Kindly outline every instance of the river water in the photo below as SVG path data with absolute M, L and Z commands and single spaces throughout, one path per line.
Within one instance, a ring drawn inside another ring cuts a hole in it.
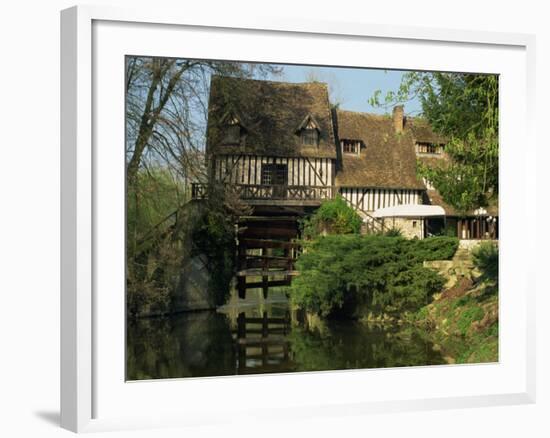
M 205 311 L 182 313 L 168 317 L 148 318 L 127 323 L 127 380 L 215 376 L 248 374 L 395 367 L 442 364 L 447 363 L 437 346 L 426 340 L 412 328 L 384 328 L 372 326 L 358 321 L 323 321 L 314 317 L 301 315 L 291 311 L 283 294 L 270 293 L 269 299 L 263 300 L 260 293 L 247 293 L 248 297 L 244 303 L 233 297 L 229 303 L 216 311 Z

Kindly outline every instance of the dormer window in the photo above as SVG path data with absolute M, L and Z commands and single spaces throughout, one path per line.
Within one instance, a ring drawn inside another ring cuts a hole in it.
M 320 129 L 319 125 L 311 115 L 307 115 L 304 119 L 296 131 L 296 134 L 300 136 L 302 145 L 307 146 L 318 146 L 320 138 Z
M 317 146 L 318 144 L 319 138 L 319 134 L 317 129 L 311 129 L 307 128 L 309 129 L 303 129 L 301 135 L 302 140 L 302 144 L 306 145 Z
M 444 145 L 442 144 L 433 143 L 425 142 L 417 142 L 416 145 L 416 152 L 417 154 L 428 155 L 440 155 L 443 153 Z
M 240 145 L 243 137 L 246 131 L 239 119 L 235 114 L 229 113 L 221 120 L 222 136 L 222 144 L 227 145 Z
M 361 141 L 359 140 L 348 139 L 344 139 L 341 141 L 342 151 L 343 153 L 348 154 L 352 154 L 359 155 L 360 153 L 361 145 Z
M 226 126 L 225 131 L 225 139 L 224 143 L 229 144 L 238 144 L 240 143 L 241 131 L 241 126 L 237 124 L 233 125 L 230 125 Z

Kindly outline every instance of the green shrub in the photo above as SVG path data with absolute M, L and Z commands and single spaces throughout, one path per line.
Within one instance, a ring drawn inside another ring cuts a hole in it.
M 389 237 L 403 237 L 403 235 L 401 229 L 393 227 L 393 228 L 388 229 L 384 234 Z
M 414 242 L 414 249 L 413 256 L 422 261 L 443 260 L 448 260 L 453 257 L 458 247 L 459 242 L 457 238 L 445 236 L 436 236 Z
M 482 242 L 478 247 L 473 250 L 472 254 L 474 266 L 479 269 L 482 275 L 482 280 L 498 283 L 498 265 L 499 255 L 498 246 L 491 242 Z
M 433 293 L 440 291 L 445 281 L 435 272 L 422 266 L 424 255 L 430 261 L 434 255 L 451 245 L 447 242 L 426 246 L 423 241 L 376 235 L 363 236 L 353 235 L 330 235 L 314 240 L 297 260 L 296 266 L 300 274 L 292 283 L 289 296 L 295 305 L 324 317 L 337 316 L 357 316 L 357 309 L 365 306 L 370 311 L 377 313 L 400 314 L 407 311 L 414 312 L 430 301 Z
M 184 253 L 182 249 L 183 231 L 175 229 L 173 213 L 186 201 L 186 186 L 165 168 L 153 167 L 146 171 L 140 170 L 133 185 L 128 185 L 126 200 L 126 301 L 128 314 L 133 317 L 146 313 L 164 313 L 170 310 L 171 295 L 177 285 Z
M 325 232 L 329 234 L 359 234 L 361 229 L 362 220 L 355 210 L 347 204 L 343 197 L 337 196 L 336 198 L 323 202 L 313 215 L 306 219 L 302 223 L 302 234 L 307 239 L 311 239 L 316 237 Z
M 208 270 L 210 274 L 210 280 L 208 286 L 209 295 L 214 298 L 214 302 L 218 305 L 224 304 L 228 299 L 230 291 L 230 283 L 234 274 L 236 246 L 234 235 L 233 219 L 223 210 L 207 209 L 198 219 L 192 231 L 192 255 L 198 255 L 202 254 L 206 256 L 208 261 Z

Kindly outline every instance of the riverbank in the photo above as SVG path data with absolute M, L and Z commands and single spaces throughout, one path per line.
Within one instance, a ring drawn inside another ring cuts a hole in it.
M 432 263 L 431 267 L 436 269 L 447 281 L 443 293 L 433 295 L 434 301 L 423 307 L 410 318 L 415 325 L 422 327 L 428 337 L 442 352 L 445 357 L 453 358 L 455 363 L 498 362 L 498 319 L 499 313 L 498 290 L 498 242 L 479 243 L 466 247 L 461 245 L 450 262 Z
M 290 288 L 291 301 L 301 309 L 328 319 L 358 319 L 364 324 L 399 331 L 414 329 L 440 352 L 448 363 L 477 363 L 498 361 L 498 243 L 464 241 L 443 237 L 434 237 L 418 241 L 386 236 L 334 236 L 321 237 L 313 242 L 297 263 L 301 273 Z
M 469 279 L 464 278 L 452 288 L 448 289 L 438 296 L 433 302 L 419 310 L 411 319 L 412 323 L 423 330 L 427 339 L 431 341 L 451 363 L 473 363 L 498 362 L 498 289 L 492 284 L 485 282 L 476 284 Z

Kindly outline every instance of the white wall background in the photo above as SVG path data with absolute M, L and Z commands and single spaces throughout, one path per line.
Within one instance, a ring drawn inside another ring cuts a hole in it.
M 70 433 L 58 428 L 59 380 L 59 52 L 59 10 L 74 5 L 73 0 L 27 1 L 4 3 L 0 16 L 0 253 L 0 435 L 8 437 L 35 437 L 66 436 Z M 544 2 L 527 0 L 516 2 L 465 0 L 450 3 L 434 0 L 394 0 L 390 2 L 295 0 L 247 1 L 243 0 L 190 2 L 162 0 L 148 1 L 95 1 L 99 4 L 166 7 L 223 12 L 227 17 L 237 14 L 288 16 L 292 17 L 454 28 L 533 33 L 537 34 L 537 117 L 539 150 L 538 175 L 541 188 L 539 196 L 543 200 L 542 187 L 548 188 L 549 146 L 544 132 L 548 129 L 548 111 L 550 67 L 550 30 Z M 313 419 L 306 421 L 284 422 L 266 428 L 258 424 L 251 424 L 195 429 L 111 433 L 107 436 L 227 436 L 331 436 L 481 437 L 488 436 L 550 436 L 549 321 L 550 302 L 547 285 L 538 285 L 538 401 L 536 405 L 525 406 L 426 412 L 360 417 Z M 539 272 L 546 273 L 550 238 L 541 233 L 549 229 L 544 220 L 545 212 L 539 207 Z

